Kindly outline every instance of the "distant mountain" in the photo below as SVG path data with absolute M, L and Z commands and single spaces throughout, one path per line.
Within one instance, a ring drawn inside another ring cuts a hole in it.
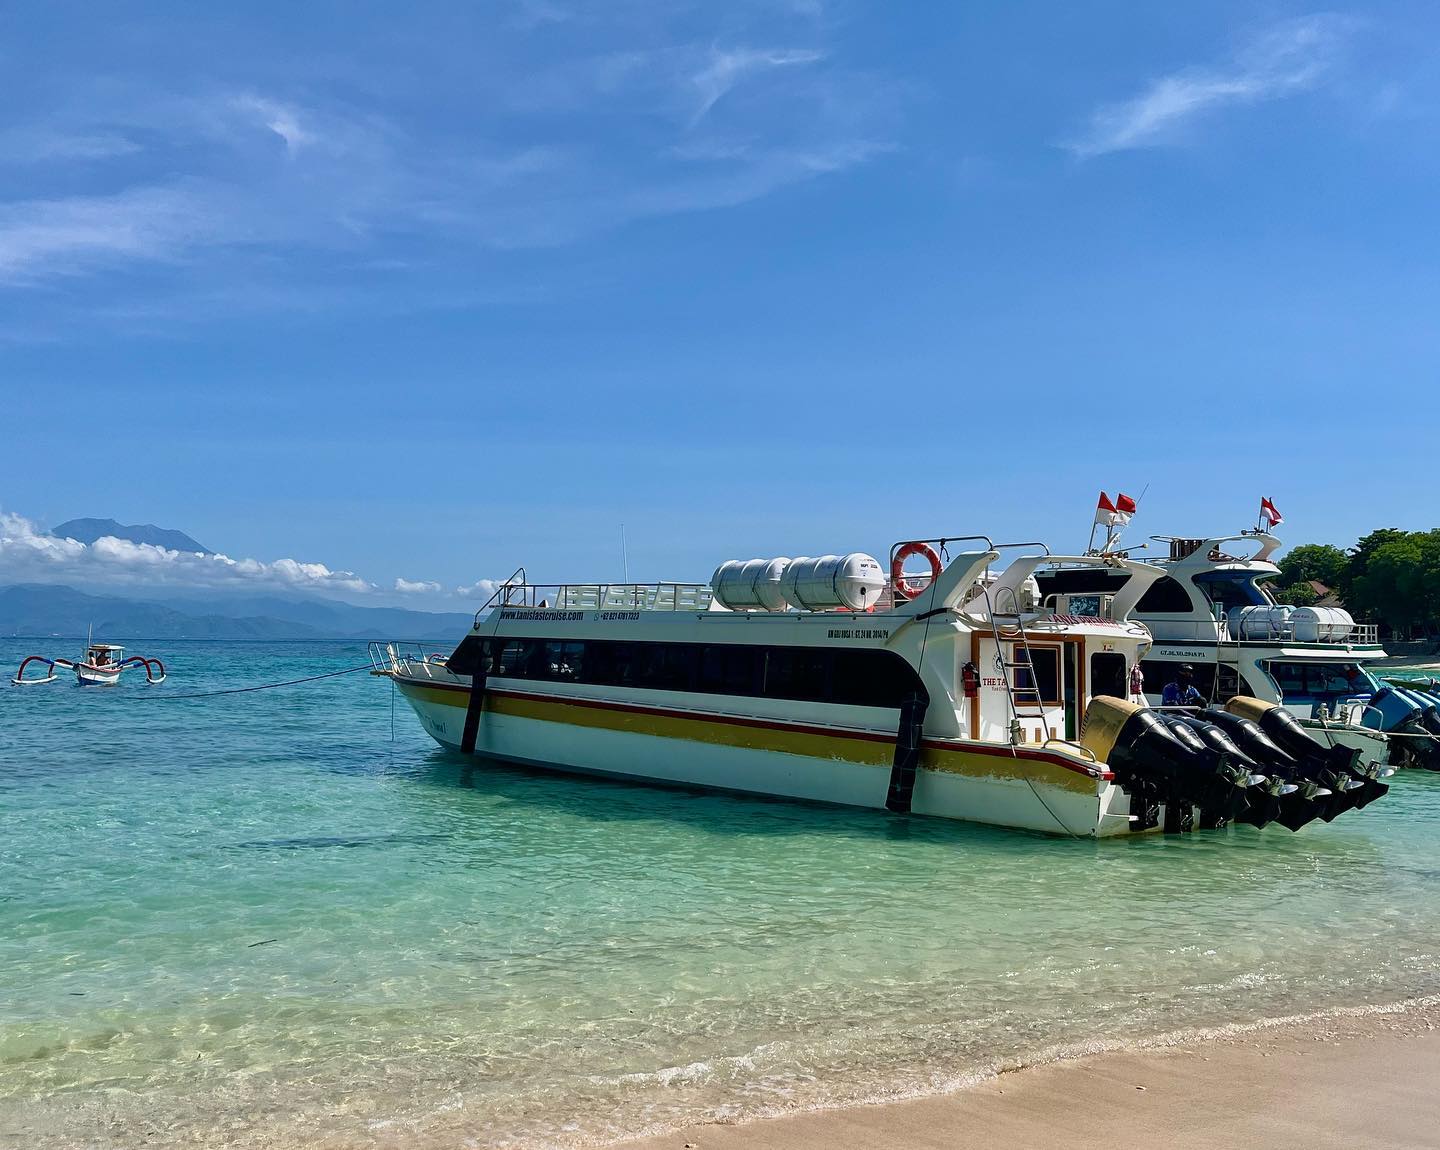
M 49 534 L 59 538 L 71 538 L 88 545 L 100 538 L 108 536 L 126 540 L 139 544 L 148 544 L 175 551 L 213 553 L 210 549 L 182 532 L 150 525 L 129 526 L 121 524 L 112 519 L 77 518 L 58 525 Z
M 84 594 L 69 587 L 31 584 L 0 588 L 0 634 L 19 636 L 84 636 L 93 625 L 96 639 L 135 638 L 228 638 L 264 639 L 324 637 L 312 629 L 292 622 L 259 617 L 232 618 L 216 615 L 190 615 L 153 603 Z
M 26 584 L 0 588 L 0 636 L 83 636 L 93 623 L 96 638 L 318 639 L 408 639 L 458 643 L 474 620 L 469 613 L 433 613 L 390 608 L 364 608 L 331 601 L 296 599 L 280 596 L 227 597 L 217 594 L 158 600 L 90 595 L 66 586 Z

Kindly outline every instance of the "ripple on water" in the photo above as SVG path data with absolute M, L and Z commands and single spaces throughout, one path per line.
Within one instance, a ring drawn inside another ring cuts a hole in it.
M 0 717 L 18 745 L 0 766 L 0 963 L 10 992 L 0 1000 L 0 1128 L 38 1147 L 170 1140 L 245 1146 L 322 1141 L 415 1147 L 463 1130 L 489 1144 L 595 1140 L 668 1123 L 943 1089 L 1043 1051 L 1439 992 L 1435 833 L 1440 824 L 1440 776 L 1406 774 L 1374 808 L 1292 835 L 1276 829 L 1086 844 L 919 819 L 560 778 L 467 764 L 429 744 L 401 704 L 391 742 L 388 686 L 358 675 L 287 691 L 165 704 L 130 686 L 97 695 L 64 686 L 0 693 Z M 342 645 L 176 644 L 162 651 L 176 691 L 290 678 L 362 662 L 363 651 Z M 0 643 L 0 663 L 27 652 Z

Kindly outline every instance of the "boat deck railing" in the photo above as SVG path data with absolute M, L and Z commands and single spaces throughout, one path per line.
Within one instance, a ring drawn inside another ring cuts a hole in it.
M 398 673 L 413 676 L 436 677 L 436 671 L 445 669 L 447 657 L 444 653 L 427 650 L 426 646 L 416 642 L 388 641 L 371 641 L 368 646 L 372 674 L 390 676 Z
M 708 584 L 671 582 L 606 584 L 602 583 L 568 584 L 538 584 L 508 582 L 499 588 L 476 616 L 477 626 L 482 616 L 493 610 L 558 610 L 673 611 L 708 611 L 714 594 Z
M 1337 637 L 1322 639 L 1297 637 L 1297 624 L 1268 621 L 1263 623 L 1248 622 L 1243 634 L 1234 634 L 1225 619 L 1181 620 L 1160 620 L 1152 616 L 1146 622 L 1157 641 L 1188 641 L 1210 643 L 1258 642 L 1278 645 L 1323 648 L 1380 646 L 1377 623 L 1355 623 Z

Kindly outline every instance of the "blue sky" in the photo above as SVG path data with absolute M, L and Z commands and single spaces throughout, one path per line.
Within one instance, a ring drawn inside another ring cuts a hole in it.
M 454 589 L 526 564 L 535 578 L 619 577 L 618 523 L 627 524 L 632 576 L 703 579 L 721 558 L 885 548 L 898 537 L 973 531 L 1081 548 L 1098 489 L 1149 490 L 1133 534 L 1239 529 L 1266 494 L 1286 513 L 1286 539 L 1346 542 L 1373 526 L 1434 527 L 1440 231 L 1435 224 L 1440 124 L 1440 10 L 1414 2 L 1325 10 L 1291 4 L 881 5 L 842 0 L 710 4 L 501 0 L 473 5 L 256 4 L 225 15 L 199 4 L 35 5 L 12 10 L 0 35 L 0 512 L 40 527 L 85 514 L 178 527 L 265 572 L 285 557 L 351 573 L 392 601 L 396 578 L 441 588 L 406 593 L 415 605 L 445 606 Z M 36 568 L 12 548 L 0 577 L 75 578 L 60 560 Z

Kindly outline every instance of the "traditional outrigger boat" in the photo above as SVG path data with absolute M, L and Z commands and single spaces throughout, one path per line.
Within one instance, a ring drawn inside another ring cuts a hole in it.
M 981 547 L 941 561 L 957 539 L 914 541 L 892 547 L 890 576 L 867 554 L 722 563 L 710 583 L 531 585 L 521 569 L 500 588 L 451 655 L 443 658 L 395 643 L 371 644 L 375 671 L 392 679 L 431 736 L 448 749 L 534 767 L 887 809 L 1084 837 L 1277 821 L 1291 829 L 1364 805 L 1388 790 L 1357 752 L 1325 748 L 1284 721 L 1290 717 L 1261 700 L 1238 700 L 1223 716 L 1163 713 L 1129 697 L 1135 669 L 1152 647 L 1151 634 L 1132 617 L 1136 603 L 1165 572 L 1119 556 L 1054 556 L 1037 544 L 1008 545 L 1028 551 L 997 572 L 1001 548 L 975 536 Z M 1113 594 L 1042 602 L 1037 574 L 1096 569 L 1114 574 Z M 907 575 L 904 561 L 917 554 L 930 562 L 928 575 Z
M 131 668 L 144 666 L 147 684 L 162 683 L 167 675 L 161 660 L 137 656 L 124 657 L 124 646 L 90 642 L 82 659 L 74 661 L 61 658 L 53 659 L 34 654 L 24 659 L 11 683 L 18 686 L 46 684 L 58 680 L 57 668 L 74 671 L 79 686 L 112 686 L 118 683 L 123 672 Z M 26 676 L 26 669 L 33 663 L 46 667 L 46 673 L 42 677 Z

